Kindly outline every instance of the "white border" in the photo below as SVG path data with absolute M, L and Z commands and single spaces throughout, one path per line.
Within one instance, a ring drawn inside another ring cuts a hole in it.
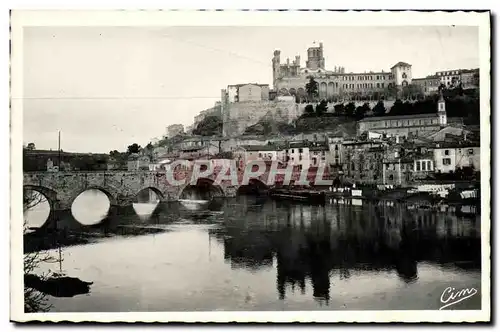
M 32 320 L 47 321 L 151 322 L 352 322 L 469 322 L 490 320 L 490 138 L 490 13 L 440 12 L 333 12 L 329 11 L 313 12 L 290 11 L 286 12 L 236 11 L 115 11 L 13 11 L 11 19 L 12 29 L 11 37 L 12 43 L 11 66 L 12 79 L 11 130 L 11 320 L 26 321 Z M 214 26 L 324 26 L 329 24 L 337 26 L 382 26 L 466 25 L 479 27 L 479 41 L 481 100 L 481 113 L 482 217 L 482 311 L 345 311 L 323 312 L 312 311 L 290 312 L 228 312 L 108 313 L 45 313 L 27 314 L 23 313 L 22 256 L 22 210 L 21 201 L 15 198 L 19 197 L 22 186 L 21 156 L 22 134 L 22 77 L 23 27 L 33 26 Z

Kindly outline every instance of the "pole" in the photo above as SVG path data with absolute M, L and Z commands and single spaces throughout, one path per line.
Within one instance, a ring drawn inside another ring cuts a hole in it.
M 60 146 L 61 138 L 61 134 L 59 130 L 58 135 L 58 154 L 59 162 L 58 164 L 59 168 L 59 172 L 61 169 L 61 150 Z
M 61 143 L 60 145 L 61 138 L 61 134 L 59 130 L 58 132 L 58 158 L 59 160 L 58 165 L 59 163 L 58 171 L 61 171 L 61 147 L 60 149 Z M 59 255 L 59 270 L 61 274 L 62 272 L 62 253 L 61 244 L 59 243 L 58 253 Z M 57 233 L 59 233 L 58 231 Z

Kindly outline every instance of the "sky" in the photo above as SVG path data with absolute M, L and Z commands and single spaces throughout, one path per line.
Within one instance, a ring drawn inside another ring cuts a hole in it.
M 478 27 L 452 26 L 404 27 L 122 27 L 29 27 L 24 29 L 23 89 L 24 143 L 34 142 L 38 149 L 57 149 L 59 129 L 61 133 L 61 149 L 65 151 L 107 153 L 112 150 L 125 151 L 128 145 L 135 143 L 145 146 L 152 138 L 164 135 L 169 124 L 179 123 L 188 126 L 200 111 L 212 107 L 220 98 L 221 90 L 232 84 L 253 82 L 272 85 L 272 71 L 271 60 L 275 49 L 281 50 L 281 63 L 301 55 L 301 65 L 305 66 L 307 47 L 323 42 L 326 69 L 333 70 L 334 66 L 344 66 L 347 72 L 388 71 L 396 62 L 403 61 L 411 64 L 413 77 L 422 77 L 441 70 L 479 67 Z

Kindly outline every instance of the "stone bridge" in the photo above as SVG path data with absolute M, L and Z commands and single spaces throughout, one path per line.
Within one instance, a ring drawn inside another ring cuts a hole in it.
M 146 189 L 150 189 L 157 194 L 161 201 L 175 201 L 180 198 L 185 188 L 189 186 L 210 186 L 214 195 L 220 197 L 235 197 L 244 177 L 243 172 L 238 171 L 236 184 L 233 180 L 222 180 L 219 184 L 215 181 L 218 175 L 217 171 L 206 177 L 194 176 L 196 181 L 192 182 L 193 170 L 183 170 L 170 173 L 166 172 L 133 172 L 115 171 L 93 172 L 28 172 L 24 173 L 23 189 L 37 191 L 45 196 L 54 210 L 63 210 L 70 209 L 73 202 L 80 194 L 87 190 L 96 189 L 106 194 L 112 206 L 128 206 L 132 204 L 138 193 Z M 249 179 L 248 185 L 268 188 L 269 169 L 263 174 Z M 292 181 L 299 181 L 300 172 L 294 171 L 291 176 Z M 309 171 L 307 177 L 308 181 L 313 181 L 316 175 Z M 275 175 L 276 182 L 283 181 L 284 174 Z

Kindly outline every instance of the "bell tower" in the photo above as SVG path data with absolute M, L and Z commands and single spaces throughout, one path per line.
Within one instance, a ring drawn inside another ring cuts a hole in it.
M 273 85 L 275 89 L 276 87 L 276 82 L 277 80 L 280 76 L 280 50 L 275 50 L 274 53 L 273 60 L 272 58 L 273 76 Z
M 442 91 L 440 91 L 440 96 L 437 105 L 438 111 L 439 123 L 441 127 L 445 127 L 447 125 L 447 121 L 446 108 L 445 101 L 443 97 Z

